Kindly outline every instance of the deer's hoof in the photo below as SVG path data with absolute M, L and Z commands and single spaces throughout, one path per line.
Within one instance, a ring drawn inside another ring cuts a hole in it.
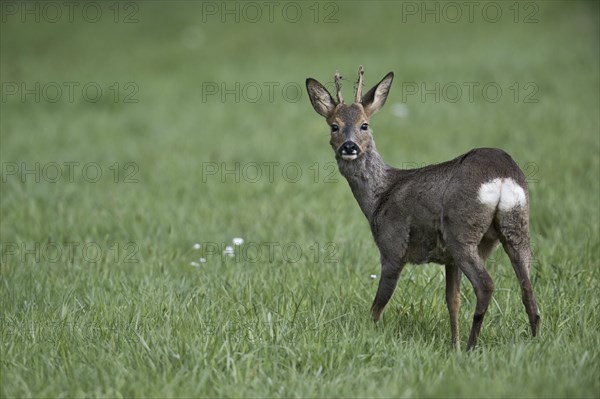
M 377 323 L 379 321 L 383 309 L 373 308 L 372 311 L 372 319 L 374 323 Z
M 535 337 L 537 336 L 538 327 L 539 327 L 540 318 L 539 314 L 537 315 L 536 315 L 535 319 L 531 324 L 532 336 Z

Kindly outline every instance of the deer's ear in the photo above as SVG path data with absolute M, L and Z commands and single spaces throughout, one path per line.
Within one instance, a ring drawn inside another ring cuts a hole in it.
M 315 111 L 327 119 L 331 115 L 337 104 L 332 97 L 326 88 L 316 80 L 311 78 L 307 78 L 306 82 L 306 86 L 309 97 L 312 105 Z
M 361 102 L 365 111 L 366 115 L 369 117 L 381 109 L 385 103 L 390 90 L 394 75 L 393 72 L 389 72 L 381 81 L 367 92 L 362 98 Z

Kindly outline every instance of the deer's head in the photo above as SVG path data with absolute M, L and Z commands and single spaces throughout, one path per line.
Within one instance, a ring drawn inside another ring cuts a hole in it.
M 363 96 L 362 91 L 363 69 L 361 65 L 358 72 L 358 83 L 354 102 L 349 105 L 344 102 L 341 93 L 340 75 L 336 72 L 335 80 L 337 102 L 333 98 L 327 89 L 320 83 L 314 79 L 308 77 L 306 84 L 309 97 L 315 111 L 325 118 L 331 129 L 331 138 L 330 143 L 338 159 L 352 161 L 361 156 L 372 147 L 373 140 L 372 133 L 369 123 L 369 118 L 383 106 L 387 98 L 394 74 L 390 72 Z

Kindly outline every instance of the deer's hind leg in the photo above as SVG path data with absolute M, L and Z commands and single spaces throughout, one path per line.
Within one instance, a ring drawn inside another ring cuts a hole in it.
M 493 237 L 486 237 L 494 216 L 494 210 L 484 206 L 480 206 L 475 213 L 472 209 L 449 208 L 444 220 L 444 238 L 448 250 L 452 258 L 452 262 L 463 272 L 472 285 L 476 296 L 476 305 L 470 334 L 467 345 L 467 350 L 474 349 L 494 288 L 493 281 L 484 266 L 485 260 L 493 247 Z
M 449 313 L 452 339 L 452 346 L 456 349 L 460 348 L 459 320 L 460 300 L 460 283 L 462 275 L 461 269 L 452 263 L 445 265 L 446 273 L 446 300 Z M 493 227 L 491 227 L 486 234 L 485 234 L 477 248 L 479 256 L 484 263 L 497 246 L 499 242 Z
M 536 337 L 540 318 L 537 305 L 529 277 L 531 262 L 531 253 L 528 229 L 528 219 L 526 207 L 517 207 L 515 208 L 498 212 L 495 221 L 496 229 L 498 230 L 500 241 L 510 260 L 520 285 L 522 293 L 522 300 L 529 319 L 532 335 Z
M 451 263 L 445 266 L 446 276 L 446 300 L 450 318 L 450 322 L 452 341 L 452 345 L 455 349 L 459 349 L 460 345 L 459 322 L 460 296 L 460 282 L 462 273 L 459 267 Z
M 452 250 L 452 255 L 456 263 L 467 277 L 473 286 L 476 297 L 476 306 L 473 318 L 473 321 L 467 345 L 467 350 L 473 349 L 476 345 L 478 336 L 482 325 L 483 320 L 493 293 L 494 287 L 493 281 L 487 271 L 485 270 L 483 261 L 479 255 L 478 250 L 476 245 L 456 245 Z

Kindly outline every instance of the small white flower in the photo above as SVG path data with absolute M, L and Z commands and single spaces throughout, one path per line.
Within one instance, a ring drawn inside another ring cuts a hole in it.
M 204 258 L 200 258 L 199 261 L 201 263 L 206 263 L 207 260 Z
M 201 249 L 201 244 L 197 243 L 196 243 L 193 245 L 193 249 L 197 250 Z
M 224 251 L 223 253 L 231 257 L 233 257 L 235 253 L 233 247 L 229 246 L 227 246 Z
M 370 278 L 374 280 L 375 279 L 377 278 L 377 275 L 373 274 L 372 275 L 371 273 Z
M 244 243 L 244 239 L 242 238 L 236 237 L 235 239 L 234 237 L 232 241 L 235 246 L 239 246 L 243 244 Z
M 194 261 L 192 261 L 191 263 L 190 261 L 190 266 L 197 267 L 201 266 L 200 265 L 200 264 Z

